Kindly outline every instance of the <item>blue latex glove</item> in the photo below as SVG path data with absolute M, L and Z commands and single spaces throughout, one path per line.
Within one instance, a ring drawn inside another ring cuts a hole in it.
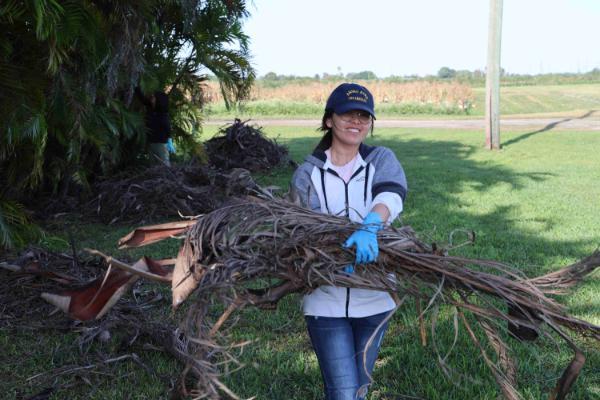
M 173 143 L 172 138 L 169 138 L 166 144 L 167 145 L 167 149 L 169 153 L 175 153 L 176 151 L 175 147 Z
M 353 274 L 354 270 L 354 266 L 351 264 L 344 266 L 344 272 L 348 274 Z
M 343 246 L 348 248 L 356 246 L 356 264 L 367 263 L 374 262 L 377 258 L 379 252 L 377 240 L 377 232 L 384 226 L 380 216 L 377 212 L 370 212 L 363 221 L 361 228 L 353 233 L 346 241 Z

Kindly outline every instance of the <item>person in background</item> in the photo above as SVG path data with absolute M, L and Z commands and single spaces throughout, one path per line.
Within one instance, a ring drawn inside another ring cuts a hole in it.
M 152 158 L 157 157 L 166 165 L 170 167 L 170 162 L 169 153 L 174 153 L 175 151 L 171 136 L 171 125 L 168 110 L 169 106 L 168 95 L 161 91 L 156 91 L 148 97 L 144 96 L 139 87 L 136 87 L 135 92 L 138 97 L 146 107 L 146 113 L 145 118 L 147 133 L 149 152 Z
M 352 83 L 344 83 L 333 90 L 327 101 L 320 129 L 325 133 L 313 152 L 295 172 L 292 181 L 292 189 L 303 204 L 314 211 L 342 216 L 363 225 L 341 245 L 355 250 L 355 264 L 376 262 L 378 254 L 377 232 L 386 224 L 391 223 L 402 211 L 407 189 L 407 183 L 403 169 L 393 152 L 389 148 L 369 146 L 363 143 L 368 133 L 373 131 L 375 116 L 373 96 L 366 87 Z M 324 383 L 325 398 L 329 400 L 365 399 L 371 380 L 370 378 L 389 319 L 396 305 L 389 293 L 365 289 L 321 286 L 303 298 L 302 306 L 311 342 L 319 363 Z M 354 265 L 345 268 L 341 273 L 353 273 Z M 372 344 L 367 346 L 372 336 Z

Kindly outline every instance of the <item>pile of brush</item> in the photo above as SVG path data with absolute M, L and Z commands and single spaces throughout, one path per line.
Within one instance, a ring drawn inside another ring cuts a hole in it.
M 121 223 L 140 224 L 150 223 L 183 215 L 188 216 L 206 213 L 218 208 L 230 196 L 239 196 L 255 190 L 256 186 L 249 172 L 266 171 L 278 166 L 286 165 L 297 166 L 289 157 L 287 148 L 265 137 L 261 129 L 236 119 L 234 123 L 220 129 L 219 134 L 205 143 L 205 148 L 209 157 L 209 166 L 196 161 L 182 163 L 174 163 L 168 167 L 159 162 L 150 167 L 142 166 L 125 170 L 98 181 L 91 186 L 91 196 L 80 193 L 76 196 L 62 196 L 58 198 L 52 194 L 26 202 L 36 213 L 39 218 L 77 211 L 88 217 L 97 218 L 105 224 Z
M 197 380 L 193 395 L 217 398 L 223 394 L 236 398 L 219 380 L 223 366 L 237 363 L 229 351 L 232 347 L 220 333 L 232 313 L 245 306 L 272 307 L 288 293 L 309 291 L 321 285 L 330 285 L 388 291 L 395 297 L 398 307 L 409 297 L 419 306 L 426 304 L 419 316 L 447 304 L 454 310 L 457 329 L 464 329 L 488 366 L 506 399 L 512 400 L 521 398 L 517 388 L 516 368 L 506 338 L 529 340 L 544 335 L 562 340 L 576 353 L 549 398 L 555 400 L 564 398 L 584 364 L 585 358 L 572 339 L 571 334 L 600 340 L 600 327 L 568 315 L 564 307 L 549 296 L 567 290 L 600 265 L 600 252 L 570 266 L 540 277 L 527 278 L 517 270 L 498 262 L 449 256 L 446 252 L 419 241 L 410 227 L 384 229 L 379 234 L 380 254 L 376 263 L 357 267 L 353 274 L 344 273 L 344 266 L 353 263 L 354 253 L 339 246 L 358 226 L 342 218 L 312 212 L 292 203 L 275 198 L 244 197 L 233 200 L 219 209 L 202 217 L 191 227 L 180 227 L 177 233 L 188 232 L 176 260 L 174 271 L 167 277 L 156 275 L 156 280 L 172 283 L 173 306 L 178 306 L 194 292 L 196 300 L 189 312 L 184 328 L 186 340 L 182 344 L 182 352 L 189 356 L 184 376 L 191 374 Z M 121 240 L 121 247 L 138 247 L 172 236 L 175 226 L 162 225 L 163 235 L 155 226 L 151 235 L 143 227 Z M 211 320 L 209 311 L 216 301 L 224 302 L 225 312 L 217 319 Z M 109 264 L 135 273 L 135 269 L 110 257 L 105 256 Z M 277 282 L 269 286 L 257 289 L 261 282 Z M 425 328 L 421 325 L 422 341 L 426 341 Z M 433 313 L 431 324 L 435 326 L 437 313 Z M 152 278 L 153 273 L 145 273 L 145 277 Z M 184 384 L 182 391 L 189 393 Z
M 46 317 L 53 309 L 45 302 L 41 301 L 40 296 L 43 292 L 51 293 L 59 289 L 68 287 L 73 288 L 104 274 L 106 269 L 102 261 L 88 255 L 81 257 L 75 254 L 59 253 L 48 251 L 35 247 L 30 247 L 22 252 L 19 256 L 9 260 L 0 260 L 0 303 L 4 306 L 0 323 L 0 329 L 16 329 L 22 326 L 41 328 L 50 324 Z
M 296 166 L 289 157 L 287 148 L 278 144 L 273 140 L 266 138 L 260 127 L 252 126 L 236 118 L 234 123 L 226 127 L 220 129 L 217 135 L 204 143 L 210 164 L 218 169 L 225 170 L 236 168 L 243 168 L 252 172 L 267 171 L 277 166 L 288 164 Z
M 244 194 L 255 188 L 255 184 L 248 171 L 240 169 L 219 172 L 197 163 L 177 164 L 170 167 L 159 165 L 133 172 L 127 171 L 99 182 L 94 188 L 95 195 L 85 208 L 87 213 L 99 218 L 105 223 L 110 224 L 118 222 L 138 223 L 142 224 L 166 218 L 175 218 L 181 215 L 189 216 L 209 212 L 219 207 L 228 196 Z
M 101 380 L 116 373 L 112 366 L 120 362 L 132 361 L 151 372 L 136 354 L 149 348 L 167 352 L 182 363 L 188 362 L 186 356 L 180 352 L 176 323 L 159 311 L 168 305 L 168 300 L 155 286 L 139 281 L 140 276 L 115 268 L 107 267 L 103 259 L 83 252 L 55 252 L 30 246 L 18 255 L 0 255 L 0 332 L 9 337 L 21 335 L 25 332 L 34 332 L 38 335 L 43 335 L 49 330 L 77 333 L 77 339 L 72 342 L 67 340 L 59 347 L 62 354 L 69 354 L 69 361 L 64 365 L 59 361 L 47 370 L 39 371 L 27 380 L 26 390 L 36 390 L 38 395 L 20 396 L 16 398 L 47 399 L 54 392 L 69 386 L 64 384 L 65 380 L 83 381 L 91 385 L 100 384 Z M 150 264 L 145 267 L 137 263 L 135 268 L 147 268 L 157 274 L 164 270 L 160 265 L 144 258 Z M 121 344 L 115 348 L 102 346 L 89 351 L 93 343 L 110 341 Z M 3 383 L 17 382 L 22 385 L 22 377 L 14 374 L 7 377 Z M 18 360 L 5 359 L 7 366 L 17 364 Z M 40 351 L 57 351 L 42 346 L 40 341 Z M 64 310 L 65 316 L 55 315 L 56 310 Z M 128 289 L 134 295 L 122 297 Z M 36 368 L 49 368 L 45 364 Z M 8 350 L 7 355 L 15 352 Z

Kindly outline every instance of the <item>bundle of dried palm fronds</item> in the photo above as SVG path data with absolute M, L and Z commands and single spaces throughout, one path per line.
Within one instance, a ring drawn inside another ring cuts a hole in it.
M 575 356 L 552 393 L 551 399 L 563 399 L 581 370 L 585 358 L 568 333 L 573 333 L 600 340 L 600 327 L 569 316 L 563 307 L 548 295 L 572 286 L 600 264 L 600 252 L 559 271 L 530 280 L 517 270 L 499 262 L 453 257 L 418 240 L 410 227 L 386 228 L 379 233 L 380 254 L 377 263 L 357 267 L 354 274 L 343 273 L 343 267 L 353 262 L 353 252 L 339 246 L 358 226 L 342 218 L 312 212 L 289 202 L 273 198 L 244 197 L 235 200 L 203 217 L 190 229 L 177 258 L 172 280 L 173 304 L 177 307 L 195 290 L 197 303 L 191 307 L 185 329 L 187 339 L 183 351 L 191 356 L 185 372 L 197 377 L 197 393 L 214 399 L 224 392 L 234 397 L 218 380 L 222 371 L 218 366 L 236 361 L 229 353 L 230 348 L 218 338 L 219 330 L 234 311 L 246 305 L 271 306 L 288 293 L 310 290 L 322 284 L 389 291 L 395 296 L 399 305 L 409 297 L 428 304 L 424 312 L 445 304 L 454 308 L 456 321 L 460 321 L 492 372 L 505 398 L 518 399 L 515 370 L 505 338 L 510 335 L 522 338 L 539 335 L 558 336 L 574 350 Z M 216 320 L 209 320 L 208 310 L 216 298 L 226 303 L 226 311 Z M 120 243 L 124 247 L 146 244 L 135 232 Z M 249 289 L 248 283 L 253 282 L 252 288 L 264 281 L 277 282 L 261 289 Z
M 266 138 L 260 127 L 249 125 L 236 118 L 233 124 L 226 127 L 221 128 L 216 136 L 204 143 L 209 159 L 210 164 L 217 168 L 225 170 L 236 168 L 243 168 L 253 172 L 269 170 L 273 167 L 287 163 L 295 167 L 295 164 L 289 157 L 287 148 L 278 144 L 273 140 Z

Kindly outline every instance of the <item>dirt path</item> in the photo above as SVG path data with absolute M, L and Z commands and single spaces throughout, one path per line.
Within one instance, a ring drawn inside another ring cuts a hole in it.
M 533 129 L 550 130 L 550 129 L 573 130 L 600 131 L 600 116 L 597 112 L 585 117 L 536 118 L 533 119 L 525 118 L 516 119 L 516 118 L 501 119 L 501 127 L 507 129 Z M 454 120 L 410 120 L 388 119 L 380 119 L 375 122 L 377 127 L 422 128 L 436 128 L 470 130 L 481 130 L 485 128 L 484 119 Z M 250 122 L 262 126 L 289 126 L 316 127 L 320 125 L 320 121 L 308 119 L 257 119 Z M 231 123 L 231 120 L 217 119 L 219 120 L 205 120 L 206 125 L 223 125 Z

